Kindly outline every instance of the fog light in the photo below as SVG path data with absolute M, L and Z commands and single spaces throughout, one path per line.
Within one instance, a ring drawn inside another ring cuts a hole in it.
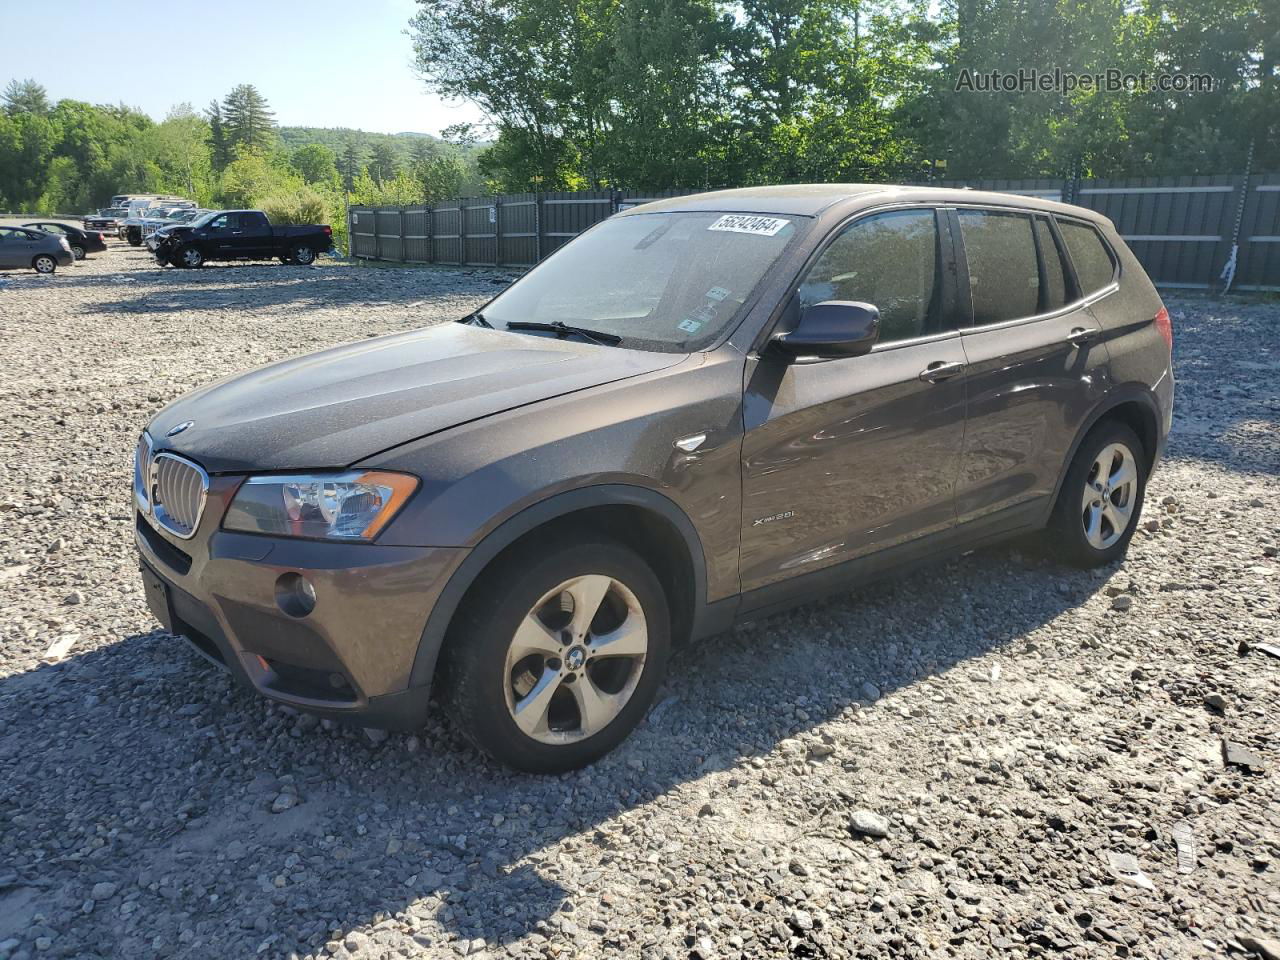
M 305 617 L 314 609 L 316 602 L 316 595 L 313 585 L 298 573 L 287 573 L 280 576 L 276 583 L 276 600 L 280 609 L 288 615 L 297 618 Z

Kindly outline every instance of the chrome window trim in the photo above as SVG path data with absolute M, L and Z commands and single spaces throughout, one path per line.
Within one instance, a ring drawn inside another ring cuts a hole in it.
M 1052 311 L 1026 317 L 1022 317 L 991 324 L 966 327 L 960 331 L 961 335 L 1006 329 L 1015 326 L 1056 318 L 1088 306 L 1116 292 L 1119 288 L 1118 282 L 1114 282 L 1108 286 L 1088 296 L 1074 301 Z
M 199 529 L 207 501 L 210 479 L 206 471 L 197 463 L 179 455 L 162 451 L 151 458 L 148 482 L 148 490 L 153 507 L 152 512 L 155 522 L 167 532 L 182 540 L 191 540 Z M 193 469 L 198 473 L 201 483 L 201 487 L 195 517 L 189 532 L 183 533 L 166 523 L 167 512 L 162 504 L 157 504 L 155 500 L 155 488 L 158 481 L 158 462 L 166 459 L 171 460 Z

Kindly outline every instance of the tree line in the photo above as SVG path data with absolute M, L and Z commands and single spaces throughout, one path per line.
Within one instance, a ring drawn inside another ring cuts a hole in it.
M 402 147 L 395 138 L 354 131 L 338 131 L 339 149 L 287 127 L 278 127 L 267 99 L 252 85 L 240 85 L 199 112 L 187 104 L 178 104 L 158 123 L 142 112 L 123 105 L 98 105 L 67 99 L 51 103 L 44 88 L 33 80 L 12 80 L 0 96 L 0 211 L 77 214 L 100 208 L 116 193 L 165 193 L 186 196 L 205 207 L 260 207 L 280 221 L 332 223 L 339 233 L 345 230 L 344 203 L 405 203 L 442 199 L 479 186 L 470 153 L 429 137 L 411 137 Z
M 1253 167 L 1280 168 L 1280 106 L 1276 73 L 1280 55 L 1280 5 L 1271 0 L 873 0 L 422 0 L 411 26 L 418 71 L 435 91 L 478 104 L 490 122 L 479 132 L 495 140 L 480 156 L 481 169 L 496 188 L 512 190 L 624 186 L 643 189 L 808 181 L 876 181 L 938 178 L 1110 176 L 1237 172 L 1254 149 Z M 962 79 L 1020 70 L 1152 77 L 1152 83 L 1114 90 L 1062 85 L 980 93 Z M 1159 74 L 1204 74 L 1213 80 L 1208 91 L 1161 90 L 1154 81 Z

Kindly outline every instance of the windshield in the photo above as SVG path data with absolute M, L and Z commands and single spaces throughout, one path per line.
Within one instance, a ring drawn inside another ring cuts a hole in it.
M 775 262 L 806 218 L 694 212 L 634 214 L 607 220 L 564 247 L 483 308 L 484 319 L 499 329 L 509 322 L 566 323 L 621 337 L 623 346 L 668 352 L 691 352 L 710 344 L 727 328 L 768 269 Z

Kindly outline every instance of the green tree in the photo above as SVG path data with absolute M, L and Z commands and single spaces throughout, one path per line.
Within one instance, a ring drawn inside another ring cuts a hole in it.
M 303 184 L 300 177 L 272 163 L 269 157 L 261 151 L 244 147 L 237 147 L 234 152 L 234 158 L 222 173 L 216 195 L 217 200 L 229 207 L 251 208 L 264 197 L 273 193 L 300 188 Z
M 242 84 L 235 87 L 224 99 L 222 105 L 222 119 L 228 147 L 267 151 L 275 144 L 275 125 L 274 116 L 267 101 L 252 84 Z
M 347 138 L 343 146 L 341 158 L 341 172 L 344 189 L 349 192 L 353 189 L 356 180 L 364 169 L 364 146 L 360 138 L 353 135 Z
M 204 114 L 209 126 L 209 141 L 212 169 L 220 173 L 230 161 L 230 147 L 227 136 L 221 103 L 215 99 L 206 108 Z
M 335 190 L 340 181 L 337 166 L 337 158 L 333 151 L 321 144 L 306 144 L 294 150 L 290 157 L 291 165 L 307 183 Z
M 20 80 L 14 79 L 9 82 L 0 98 L 3 102 L 3 111 L 10 116 L 21 113 L 47 114 L 51 108 L 45 88 L 33 79 Z
M 395 150 L 387 140 L 378 140 L 373 146 L 369 169 L 370 175 L 378 182 L 388 182 L 396 177 L 399 166 L 399 158 Z

